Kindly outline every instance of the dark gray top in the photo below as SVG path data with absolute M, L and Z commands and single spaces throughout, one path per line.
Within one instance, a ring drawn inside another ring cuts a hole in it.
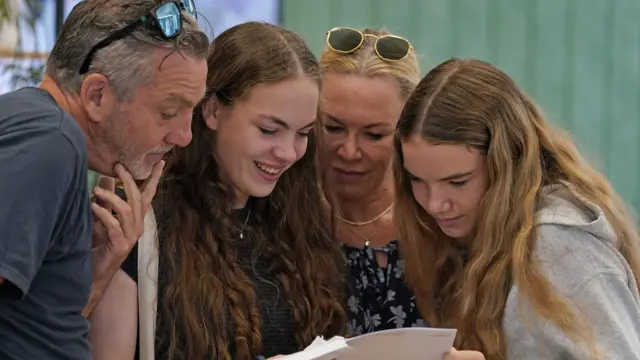
M 255 246 L 253 237 L 250 231 L 245 231 L 244 239 L 237 238 L 236 254 L 238 261 L 253 284 L 255 293 L 259 300 L 259 309 L 262 321 L 261 331 L 263 343 L 263 353 L 253 355 L 262 355 L 267 358 L 277 355 L 294 353 L 299 350 L 295 338 L 297 327 L 293 317 L 291 308 L 282 294 L 282 288 L 277 282 L 266 280 L 275 278 L 271 271 L 272 261 L 264 256 L 256 256 L 254 252 Z M 158 279 L 158 309 L 162 309 L 165 289 L 170 276 L 163 266 L 166 256 L 162 252 L 163 237 L 167 235 L 163 231 L 163 225 L 166 221 L 166 216 L 173 216 L 160 208 L 154 207 L 158 226 L 158 236 L 160 252 Z M 157 320 L 155 355 L 156 359 L 164 360 L 168 358 L 169 335 L 172 330 L 162 317 L 162 311 L 158 311 Z M 137 283 L 138 277 L 137 265 L 138 259 L 137 244 L 122 265 L 122 269 Z M 247 227 L 254 225 L 249 213 L 253 203 L 251 199 L 245 208 L 237 210 L 235 214 L 239 225 L 248 220 Z M 232 359 L 236 359 L 234 343 L 229 343 L 228 348 Z M 139 342 L 138 340 L 136 353 L 134 360 L 139 359 Z M 233 337 L 233 329 L 231 328 L 229 337 Z M 208 310 L 203 309 L 203 315 Z M 179 336 L 186 335 L 179 332 Z
M 26 88 L 0 96 L 0 277 L 5 279 L 0 288 L 0 360 L 48 359 L 91 359 L 90 349 L 87 341 L 88 323 L 81 313 L 89 298 L 91 283 L 91 218 L 87 185 L 87 159 L 84 135 L 74 119 L 60 108 L 49 94 L 38 88 Z

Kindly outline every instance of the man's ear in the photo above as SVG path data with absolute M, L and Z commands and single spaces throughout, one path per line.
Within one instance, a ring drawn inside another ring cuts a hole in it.
M 118 103 L 114 90 L 110 85 L 107 77 L 100 74 L 89 74 L 83 81 L 80 90 L 80 99 L 81 103 L 88 115 L 90 121 L 95 122 L 101 122 L 109 118 L 112 112 L 116 107 Z
M 222 105 L 215 95 L 210 98 L 204 102 L 202 112 L 204 120 L 208 128 L 214 131 L 218 129 L 220 112 L 222 111 Z

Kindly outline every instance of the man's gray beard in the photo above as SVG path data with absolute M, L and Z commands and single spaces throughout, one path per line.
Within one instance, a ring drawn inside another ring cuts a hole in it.
M 134 160 L 130 154 L 134 153 L 135 144 L 129 143 L 120 131 L 115 126 L 117 121 L 113 117 L 104 124 L 101 130 L 101 134 L 102 140 L 110 154 L 116 154 L 116 162 L 124 166 L 127 171 L 131 174 L 134 179 L 139 180 L 145 179 L 150 175 L 151 169 L 144 169 L 144 156 Z

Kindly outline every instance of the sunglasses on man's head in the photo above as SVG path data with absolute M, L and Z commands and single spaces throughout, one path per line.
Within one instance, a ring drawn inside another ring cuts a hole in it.
M 115 41 L 119 40 L 131 34 L 138 26 L 143 25 L 153 28 L 159 29 L 164 38 L 170 39 L 178 35 L 182 29 L 183 18 L 180 10 L 184 10 L 192 16 L 197 19 L 197 15 L 194 0 L 168 0 L 155 7 L 146 15 L 141 17 L 124 27 L 114 32 L 96 44 L 89 52 L 79 70 L 79 74 L 83 75 L 87 73 L 94 56 L 97 51 L 108 46 Z
M 366 36 L 372 37 L 376 39 L 374 47 L 376 53 L 379 58 L 386 61 L 398 61 L 407 57 L 413 48 L 407 39 L 393 35 L 383 35 L 379 36 L 372 34 L 366 34 L 356 29 L 344 27 L 337 27 L 327 31 L 326 42 L 327 46 L 333 51 L 344 54 L 349 54 L 359 49 L 362 45 Z

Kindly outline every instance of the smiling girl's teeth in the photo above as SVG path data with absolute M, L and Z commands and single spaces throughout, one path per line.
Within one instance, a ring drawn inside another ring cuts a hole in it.
M 265 172 L 273 175 L 277 175 L 280 171 L 280 169 L 279 169 L 268 167 L 260 163 L 256 162 L 255 161 L 256 166 L 261 170 Z

